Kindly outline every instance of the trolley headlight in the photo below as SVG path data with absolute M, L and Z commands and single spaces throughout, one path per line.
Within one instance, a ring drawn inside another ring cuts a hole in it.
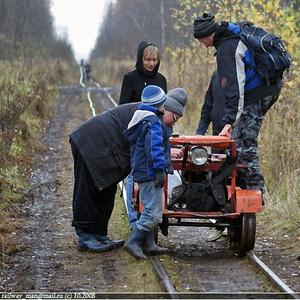
M 190 157 L 192 161 L 195 165 L 203 165 L 207 162 L 208 158 L 208 153 L 206 149 L 202 147 L 195 147 L 190 150 Z

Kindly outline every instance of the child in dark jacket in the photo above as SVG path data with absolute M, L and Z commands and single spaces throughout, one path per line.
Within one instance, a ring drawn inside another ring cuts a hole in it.
M 138 109 L 134 114 L 128 126 L 128 128 L 124 133 L 125 138 L 130 141 L 131 149 L 131 162 L 133 181 L 138 183 L 141 198 L 143 203 L 144 209 L 138 221 L 134 224 L 129 238 L 124 247 L 130 254 L 139 259 L 145 258 L 143 249 L 147 255 L 150 249 L 146 249 L 153 246 L 146 242 L 153 239 L 153 230 L 162 220 L 162 199 L 163 187 L 165 182 L 166 170 L 169 167 L 166 162 L 170 162 L 170 147 L 165 147 L 163 141 L 163 126 L 161 120 L 164 110 L 163 104 L 166 99 L 166 94 L 160 87 L 153 85 L 149 85 L 143 89 L 141 97 L 142 101 Z

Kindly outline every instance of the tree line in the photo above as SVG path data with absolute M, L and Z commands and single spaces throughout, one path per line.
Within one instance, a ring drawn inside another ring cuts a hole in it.
M 240 9 L 239 16 L 243 18 L 244 12 L 241 10 L 247 6 L 251 6 L 252 0 L 240 1 L 233 0 L 215 1 L 181 0 L 153 0 L 149 1 L 141 0 L 118 0 L 110 3 L 98 34 L 96 44 L 91 54 L 92 59 L 108 57 L 116 59 L 134 59 L 138 43 L 143 40 L 151 41 L 157 45 L 162 51 L 170 45 L 180 47 L 189 47 L 193 41 L 193 29 L 192 22 L 195 17 L 205 10 L 225 16 L 231 19 L 236 17 L 236 11 Z M 299 14 L 300 4 L 300 0 L 281 0 L 280 5 L 287 8 L 291 7 L 295 13 Z M 269 4 L 276 9 L 273 4 Z M 257 4 L 253 3 L 254 7 Z
M 20 57 L 26 58 L 27 61 L 35 57 L 61 58 L 70 62 L 74 61 L 74 57 L 72 48 L 68 41 L 58 38 L 55 33 L 53 18 L 50 11 L 50 0 L 0 0 L 0 59 L 3 60 L 7 59 L 11 60 Z
M 138 43 L 143 40 L 150 41 L 156 44 L 159 48 L 163 50 L 167 44 L 181 41 L 176 35 L 174 28 L 174 22 L 172 16 L 172 9 L 178 7 L 179 0 L 153 0 L 149 1 L 131 0 L 121 1 L 111 2 L 107 10 L 107 12 L 99 32 L 95 47 L 91 55 L 92 58 L 104 57 L 119 58 L 132 58 L 135 56 Z

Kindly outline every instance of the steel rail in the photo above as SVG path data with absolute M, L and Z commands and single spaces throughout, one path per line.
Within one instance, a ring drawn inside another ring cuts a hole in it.
M 95 116 L 96 114 L 92 99 L 91 99 L 90 95 L 90 91 L 86 85 L 84 84 L 83 79 L 84 76 L 83 75 L 84 73 L 83 68 L 84 67 L 80 66 L 80 81 L 81 87 L 82 85 L 85 89 L 87 93 L 87 97 L 89 102 L 89 106 L 92 112 L 92 115 Z
M 160 281 L 164 287 L 165 291 L 167 292 L 171 299 L 180 299 L 177 292 L 172 283 L 170 279 L 162 266 L 158 260 L 157 257 L 153 256 L 150 256 L 150 261 L 152 264 L 160 280 Z
M 272 282 L 282 291 L 287 294 L 292 298 L 295 299 L 299 299 L 300 295 L 296 293 L 285 284 L 274 272 L 257 257 L 252 251 L 248 251 L 246 254 L 247 258 L 265 274 L 268 279 Z
M 86 90 L 88 94 L 88 99 L 90 103 L 90 108 L 91 106 L 93 107 L 93 103 L 91 98 L 90 96 L 90 92 L 88 88 L 84 83 L 83 80 L 84 71 L 82 66 L 80 66 L 80 75 L 81 73 L 80 79 L 80 83 Z M 110 101 L 112 102 L 113 106 L 117 106 L 118 105 L 114 100 L 108 91 L 105 88 L 103 89 Z M 96 81 L 95 82 L 94 78 L 90 78 L 89 80 L 95 85 L 99 88 L 101 88 L 100 84 Z M 93 116 L 95 116 L 95 112 L 94 108 L 92 108 Z

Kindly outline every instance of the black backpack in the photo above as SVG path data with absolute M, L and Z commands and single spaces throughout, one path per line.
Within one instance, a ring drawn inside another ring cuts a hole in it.
M 231 209 L 227 202 L 227 195 L 226 178 L 231 175 L 233 171 L 236 167 L 237 159 L 230 156 L 228 156 L 221 166 L 219 170 L 210 176 L 208 175 L 206 179 L 200 182 L 195 182 L 189 183 L 185 182 L 183 178 L 183 184 L 174 188 L 171 194 L 171 198 L 168 204 L 168 209 L 172 210 L 177 209 L 173 206 L 178 203 L 180 207 L 186 203 L 186 208 L 194 211 L 201 212 L 216 211 L 229 212 Z
M 240 31 L 239 35 L 241 40 L 253 54 L 257 72 L 264 78 L 266 79 L 267 83 L 274 82 L 279 78 L 281 79 L 285 70 L 288 70 L 291 64 L 291 57 L 288 52 L 285 48 L 280 38 L 273 34 L 269 33 L 262 28 L 255 26 L 253 23 L 247 22 L 236 23 L 240 27 Z

